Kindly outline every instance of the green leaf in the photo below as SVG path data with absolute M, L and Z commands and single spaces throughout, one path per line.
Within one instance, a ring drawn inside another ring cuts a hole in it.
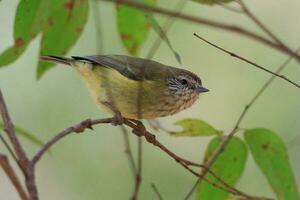
M 243 141 L 237 137 L 233 137 L 227 145 L 223 152 L 219 154 L 219 156 L 211 167 L 211 170 L 219 177 L 231 186 L 234 186 L 239 179 L 244 169 L 247 157 L 247 147 Z M 195 199 L 204 200 L 223 200 L 229 197 L 229 193 L 214 186 L 210 184 L 203 180 L 198 187 L 197 198 Z M 217 148 L 221 141 L 223 137 L 216 137 L 211 140 L 207 148 L 205 155 L 205 159 L 208 159 L 216 148 Z M 205 177 L 210 180 L 221 185 L 220 181 L 218 180 L 208 173 Z
M 270 130 L 262 128 L 256 128 L 254 129 L 247 130 L 244 134 L 245 139 L 248 144 L 255 161 L 259 167 L 266 177 L 279 200 L 296 200 L 300 199 L 295 180 L 290 164 L 286 148 L 283 142 L 279 136 L 275 133 Z
M 235 0 L 193 0 L 191 1 L 197 2 L 203 4 L 212 5 L 222 3 L 229 3 Z
M 42 0 L 22 0 L 17 7 L 14 25 L 14 44 L 3 52 L 0 56 L 0 67 L 7 65 L 18 59 L 20 55 L 24 52 L 31 40 L 35 38 L 36 36 L 43 28 L 49 12 L 47 8 L 49 7 L 51 1 L 46 0 L 40 1 Z
M 42 146 L 45 144 L 42 141 L 33 134 L 22 128 L 17 126 L 15 126 L 15 130 L 17 134 L 18 133 L 19 134 L 33 143 L 40 146 Z M 3 129 L 4 126 L 3 123 L 0 122 L 0 129 Z
M 155 31 L 160 37 L 163 41 L 165 41 L 167 45 L 174 55 L 179 64 L 181 64 L 181 60 L 180 55 L 176 52 L 171 44 L 171 43 L 164 31 L 161 27 L 157 21 L 151 13 L 147 14 L 146 13 L 146 18 L 151 26 L 152 26 Z
M 148 36 L 149 28 L 150 27 L 148 22 L 143 12 L 136 9 L 121 5 L 117 5 L 116 7 L 117 11 L 117 24 L 120 36 L 123 43 L 125 47 L 131 55 L 137 55 L 138 52 L 140 47 L 144 42 Z M 139 2 L 144 3 L 148 5 L 153 5 L 155 4 L 155 0 L 139 0 Z
M 182 119 L 184 120 L 180 120 L 175 123 L 177 125 L 182 126 L 183 130 L 176 132 L 170 132 L 172 135 L 177 136 L 205 136 L 218 135 L 222 134 L 222 132 L 212 127 L 212 126 L 205 122 L 201 120 L 197 119 Z
M 82 31 L 83 27 L 87 20 L 88 12 L 88 0 L 22 0 L 19 4 L 16 13 L 14 25 L 14 45 L 13 45 L 0 54 L 0 67 L 8 65 L 19 58 L 21 54 L 25 51 L 29 44 L 39 33 L 43 33 L 41 45 L 40 54 L 46 54 L 65 55 L 70 48 L 74 45 Z M 37 77 L 39 78 L 54 64 L 43 62 L 39 62 L 37 73 Z
M 41 44 L 40 55 L 50 55 L 48 54 L 57 55 L 65 55 L 69 49 L 73 46 L 81 34 L 85 24 L 87 20 L 88 12 L 88 0 L 51 0 L 52 4 L 50 8 L 50 14 L 48 18 L 48 27 L 44 30 L 42 39 Z M 37 77 L 39 78 L 50 68 L 55 64 L 44 62 L 39 62 L 37 72 Z

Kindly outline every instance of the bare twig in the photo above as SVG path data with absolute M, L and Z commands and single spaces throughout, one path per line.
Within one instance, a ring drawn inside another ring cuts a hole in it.
M 151 187 L 159 200 L 163 200 L 162 196 L 159 191 L 155 185 L 155 183 L 154 185 L 152 182 Z
M 155 54 L 159 48 L 162 43 L 162 40 L 160 36 L 158 35 L 156 39 L 150 49 L 146 57 L 148 59 L 152 59 Z M 162 27 L 162 31 L 167 35 L 167 33 L 172 26 L 175 21 L 176 18 L 170 16 L 163 25 Z M 183 10 L 185 6 L 188 1 L 189 0 L 179 0 L 174 9 L 174 12 L 179 13 Z
M 19 162 L 18 161 L 18 159 L 15 154 L 13 150 L 8 143 L 2 134 L 0 130 L 0 139 L 8 151 L 9 153 L 16 163 L 17 164 L 18 164 L 21 169 Z
M 289 79 L 283 75 L 281 75 L 270 70 L 269 70 L 266 68 L 247 59 L 236 54 L 221 47 L 209 41 L 195 33 L 194 32 L 194 36 L 195 36 L 201 40 L 220 50 L 228 54 L 233 57 L 243 61 L 259 69 L 275 76 L 297 87 L 298 88 L 300 88 L 300 85 L 297 83 Z
M 96 34 L 96 48 L 98 53 L 100 54 L 102 52 L 103 48 L 103 44 L 102 29 L 100 17 L 100 13 L 98 5 L 95 3 L 97 3 L 96 1 L 98 0 L 94 0 L 93 3 L 95 5 L 91 6 L 93 9 L 93 14 L 95 26 Z
M 276 78 L 277 76 L 273 75 L 266 81 L 258 91 L 244 108 L 234 126 L 234 127 L 228 135 L 227 137 L 223 137 L 221 142 L 219 145 L 207 160 L 205 161 L 204 166 L 205 166 L 203 169 L 201 174 L 204 175 L 208 172 L 208 170 L 226 146 L 234 135 L 239 129 L 239 127 L 246 115 L 249 110 L 257 100 L 264 92 L 269 86 Z M 290 57 L 286 59 L 276 71 L 276 73 L 279 73 L 283 71 L 288 65 L 292 59 L 294 57 Z M 201 176 L 192 187 L 191 189 L 186 196 L 185 199 L 186 200 L 190 197 L 198 185 L 202 180 Z M 297 53 L 300 51 L 300 47 L 298 47 L 298 49 L 294 52 Z
M 130 145 L 130 142 L 128 133 L 125 127 L 122 124 L 121 129 L 122 133 L 123 133 L 125 148 L 125 153 L 127 154 L 131 170 L 134 177 L 135 178 L 137 171 L 133 156 Z
M 243 10 L 242 10 L 238 8 L 236 8 L 226 4 L 227 3 L 217 2 L 217 4 L 225 9 L 235 13 L 242 14 L 244 13 Z
M 18 164 L 23 173 L 24 174 L 26 187 L 28 191 L 30 198 L 30 200 L 38 200 L 38 194 L 35 182 L 34 172 L 34 168 L 32 164 L 28 158 L 18 138 L 17 138 L 13 123 L 12 122 L 10 118 L 6 105 L 0 88 L 0 113 L 2 117 L 4 126 L 4 130 L 7 134 L 7 135 L 10 140 L 18 159 Z
M 0 154 L 0 164 L 2 167 L 7 176 L 10 180 L 11 182 L 14 186 L 19 195 L 22 200 L 29 200 L 28 196 L 25 191 L 18 178 L 15 173 L 6 156 L 2 154 Z
M 281 46 L 285 48 L 287 48 L 285 44 L 271 31 L 258 19 L 255 15 L 251 12 L 243 1 L 244 0 L 237 0 L 236 2 L 240 5 L 243 12 L 246 16 L 247 16 L 259 27 L 268 35 L 277 43 Z
M 300 61 L 300 55 L 295 54 L 292 49 L 289 48 L 278 44 L 275 42 L 243 28 L 238 26 L 233 25 L 219 22 L 202 18 L 184 14 L 153 6 L 151 6 L 136 1 L 128 0 L 103 0 L 101 1 L 106 1 L 113 2 L 119 4 L 130 6 L 146 12 L 153 12 L 164 15 L 170 16 L 191 22 L 208 26 L 214 28 L 220 29 L 226 31 L 233 32 L 252 39 L 256 41 L 266 45 L 277 50 L 281 51 L 281 52 L 294 57 L 299 63 Z
M 25 172 L 25 167 L 28 163 L 28 159 L 26 154 L 18 138 L 17 138 L 15 130 L 10 118 L 4 99 L 0 88 L 0 113 L 2 117 L 4 126 L 4 130 L 6 133 L 13 147 L 18 159 L 18 161 L 22 167 L 22 171 L 23 169 Z
M 138 137 L 137 141 L 138 143 L 138 149 L 137 153 L 138 151 L 137 162 L 137 170 L 135 178 L 135 186 L 134 191 L 132 195 L 131 200 L 136 200 L 138 195 L 139 190 L 141 185 L 141 181 L 142 167 L 142 161 L 143 149 L 143 145 L 142 138 Z
M 33 157 L 32 160 L 33 165 L 35 165 L 49 148 L 57 142 L 66 136 L 72 133 L 79 133 L 83 132 L 86 128 L 92 129 L 92 126 L 96 124 L 99 124 L 110 123 L 114 122 L 114 118 L 103 118 L 105 119 L 92 120 L 88 119 L 83 121 L 79 123 L 69 127 L 63 130 L 57 134 L 45 144 L 42 147 Z

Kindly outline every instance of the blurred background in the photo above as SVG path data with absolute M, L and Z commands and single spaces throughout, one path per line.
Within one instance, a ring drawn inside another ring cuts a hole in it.
M 161 119 L 162 124 L 170 129 L 178 129 L 172 124 L 181 118 L 199 118 L 226 132 L 230 131 L 244 107 L 270 75 L 241 62 L 201 42 L 193 36 L 194 32 L 222 46 L 273 70 L 280 66 L 287 56 L 261 44 L 238 35 L 179 20 L 177 20 L 167 35 L 173 46 L 182 58 L 182 66 L 179 66 L 173 55 L 164 43 L 153 58 L 163 63 L 188 69 L 201 76 L 204 85 L 212 91 L 202 95 L 192 108 L 175 115 Z M 42 200 L 123 199 L 128 199 L 132 193 L 134 184 L 126 155 L 124 151 L 123 137 L 119 128 L 107 125 L 99 125 L 92 131 L 88 130 L 83 134 L 68 136 L 53 147 L 51 155 L 46 155 L 38 164 L 36 177 L 40 195 Z M 22 56 L 15 63 L 0 69 L 0 84 L 14 123 L 29 130 L 45 142 L 62 129 L 87 118 L 100 118 L 109 116 L 97 109 L 89 96 L 88 92 L 77 74 L 69 68 L 59 65 L 52 69 L 37 82 L 36 77 L 36 68 L 38 57 L 40 37 L 37 37 Z M 246 128 L 257 127 L 269 128 L 280 134 L 287 146 L 290 159 L 299 187 L 300 175 L 299 140 L 293 140 L 300 135 L 300 94 L 298 89 L 280 80 L 276 80 L 251 109 L 241 126 Z M 150 186 L 154 182 L 165 199 L 183 199 L 192 186 L 196 178 L 190 174 L 164 153 L 151 145 L 145 143 L 143 160 L 142 185 L 139 197 L 144 200 L 157 199 Z M 255 14 L 277 35 L 293 49 L 297 48 L 300 43 L 299 9 L 300 2 L 296 0 L 263 0 L 244 1 Z M 90 6 L 95 6 L 99 9 L 102 34 L 103 54 L 127 54 L 117 32 L 114 4 L 100 1 L 96 3 L 91 2 Z M 198 162 L 202 161 L 205 148 L 210 137 L 173 137 L 161 132 L 155 132 L 159 141 L 181 156 Z M 263 34 L 250 20 L 243 16 L 229 11 L 219 6 L 206 6 L 189 1 L 183 11 L 188 14 L 240 25 Z M 249 154 L 244 174 L 236 187 L 253 195 L 274 196 L 265 179 Z M 2 0 L 0 4 L 0 20 L 1 24 L 0 53 L 13 43 L 13 24 L 18 0 Z M 93 15 L 94 9 L 90 9 L 88 22 L 80 39 L 67 55 L 85 55 L 97 53 L 95 23 Z M 20 199 L 2 170 L 0 170 L 0 193 L 3 200 L 15 200 Z M 300 66 L 293 60 L 283 73 L 293 80 L 300 81 Z M 158 35 L 152 30 L 146 42 L 142 47 L 139 56 L 144 57 Z M 159 0 L 156 6 L 173 9 L 177 1 L 173 0 Z M 26 140 L 21 140 L 31 156 L 39 148 Z M 136 138 L 131 135 L 132 151 L 136 153 Z M 167 18 L 156 15 L 161 25 Z M 7 152 L 1 142 L 0 146 L 1 152 Z

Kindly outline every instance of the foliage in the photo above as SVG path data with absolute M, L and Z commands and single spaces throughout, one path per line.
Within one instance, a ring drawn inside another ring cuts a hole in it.
M 192 1 L 197 2 L 203 4 L 211 5 L 223 3 L 228 3 L 233 1 L 235 0 L 194 0 Z
M 279 136 L 272 131 L 267 129 L 261 128 L 257 128 L 255 129 L 251 129 L 246 131 L 244 135 L 246 141 L 249 146 L 251 152 L 258 166 L 262 171 L 268 180 L 278 199 L 296 200 L 300 198 L 298 193 L 296 184 L 295 180 L 289 161 L 286 148 L 283 142 Z
M 240 139 L 234 136 L 230 141 L 226 148 L 218 157 L 210 169 L 229 185 L 234 186 L 238 180 L 241 176 L 244 170 L 247 157 L 247 147 L 245 143 Z M 207 182 L 202 181 L 198 188 L 197 199 L 206 200 L 221 200 L 227 198 L 229 195 L 229 193 L 215 187 Z M 213 151 L 217 148 L 220 143 L 222 139 L 221 137 L 215 137 L 209 142 L 205 155 L 205 161 L 212 155 Z M 220 184 L 222 183 L 210 174 L 205 177 L 216 183 Z
M 146 39 L 148 35 L 149 29 L 150 27 L 147 19 L 143 12 L 136 9 L 121 5 L 117 5 L 117 24 L 120 36 L 124 45 L 128 51 L 131 55 L 137 55 L 141 45 Z M 149 5 L 154 5 L 155 1 L 156 0 L 139 0 L 142 2 Z
M 17 8 L 14 26 L 14 44 L 3 52 L 0 56 L 0 67 L 8 65 L 18 59 L 28 46 L 31 41 L 40 33 L 42 34 L 42 38 L 40 51 L 40 55 L 52 54 L 55 55 L 65 55 L 69 49 L 73 46 L 80 36 L 86 22 L 88 14 L 88 0 L 27 0 L 20 2 Z M 39 78 L 49 69 L 54 65 L 50 63 L 39 62 L 37 70 L 37 77 Z
M 178 121 L 174 124 L 181 126 L 182 126 L 183 130 L 175 132 L 176 131 L 170 133 L 173 135 L 176 136 L 208 136 L 217 135 L 222 133 L 221 131 L 217 130 L 207 123 L 199 119 L 183 119 Z
M 44 143 L 32 133 L 31 133 L 28 131 L 20 127 L 16 126 L 15 127 L 16 134 L 17 133 L 19 134 L 33 143 L 37 145 L 42 146 Z M 0 130 L 3 129 L 4 125 L 3 127 L 3 123 L 0 122 Z M 1 131 L 0 133 L 1 135 Z

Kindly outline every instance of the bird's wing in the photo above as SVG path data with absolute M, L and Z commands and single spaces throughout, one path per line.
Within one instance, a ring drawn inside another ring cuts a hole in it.
M 160 73 L 161 75 L 161 70 L 162 70 L 167 67 L 157 62 L 151 60 L 133 57 L 122 55 L 94 55 L 92 56 L 72 56 L 73 59 L 78 60 L 86 60 L 99 65 L 102 66 L 111 68 L 118 71 L 120 73 L 126 77 L 133 80 L 152 80 L 159 76 Z

